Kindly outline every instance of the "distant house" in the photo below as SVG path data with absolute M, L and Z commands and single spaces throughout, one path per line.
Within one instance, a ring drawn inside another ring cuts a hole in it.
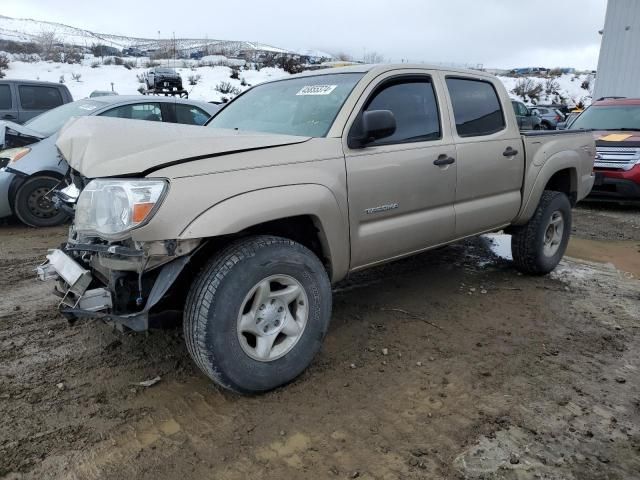
M 602 39 L 593 96 L 594 99 L 613 96 L 632 97 L 640 98 L 640 0 L 610 0 L 607 5 L 604 29 L 602 31 Z

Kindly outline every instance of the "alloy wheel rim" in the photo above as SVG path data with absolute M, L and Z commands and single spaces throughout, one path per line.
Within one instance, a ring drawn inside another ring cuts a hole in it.
M 564 228 L 564 217 L 560 211 L 554 211 L 551 216 L 547 226 L 545 230 L 544 237 L 543 251 L 545 256 L 550 257 L 554 256 L 558 251 L 563 238 Z
M 286 275 L 274 275 L 261 280 L 251 288 L 242 303 L 237 320 L 237 336 L 243 351 L 252 359 L 262 362 L 270 362 L 282 357 L 291 351 L 303 335 L 309 315 L 309 308 L 307 295 L 302 285 L 293 277 Z

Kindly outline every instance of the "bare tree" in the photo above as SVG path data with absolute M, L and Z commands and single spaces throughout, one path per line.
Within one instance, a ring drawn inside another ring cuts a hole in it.
M 55 44 L 59 42 L 55 30 L 43 31 L 36 36 L 36 42 L 40 47 L 43 57 L 46 58 L 50 56 L 54 51 Z
M 0 78 L 4 78 L 5 74 L 4 70 L 8 69 L 9 65 L 9 57 L 3 52 L 1 53 L 0 54 Z
M 339 52 L 334 55 L 335 58 L 341 61 L 352 61 L 352 57 L 350 55 L 343 52 Z
M 530 78 L 526 77 L 519 80 L 511 91 L 516 95 L 527 101 L 527 98 L 534 103 L 537 103 L 543 90 L 544 90 L 544 86 L 541 82 L 537 82 Z
M 363 62 L 367 64 L 372 64 L 383 63 L 384 61 L 384 57 L 376 51 L 371 51 L 373 52 L 365 52 L 363 56 Z

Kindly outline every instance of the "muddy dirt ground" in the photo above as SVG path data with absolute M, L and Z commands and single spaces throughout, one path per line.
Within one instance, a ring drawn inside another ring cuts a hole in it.
M 332 324 L 324 349 L 307 372 L 290 386 L 262 396 L 240 397 L 217 390 L 191 363 L 179 329 L 124 335 L 103 324 L 83 321 L 71 326 L 57 314 L 49 285 L 35 282 L 33 270 L 45 251 L 63 241 L 66 229 L 32 230 L 13 224 L 0 226 L 0 477 L 15 479 L 319 479 L 328 478 L 395 479 L 640 479 L 640 270 L 640 209 L 593 206 L 577 209 L 571 251 L 583 258 L 567 258 L 553 275 L 536 278 L 519 275 L 508 261 L 493 255 L 486 239 L 471 240 L 360 274 L 336 286 Z M 134 384 L 157 376 L 162 380 L 149 388 Z

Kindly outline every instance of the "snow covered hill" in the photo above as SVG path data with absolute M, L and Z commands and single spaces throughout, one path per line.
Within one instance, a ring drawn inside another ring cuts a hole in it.
M 54 33 L 58 42 L 71 45 L 88 48 L 95 44 L 102 44 L 120 49 L 128 47 L 135 47 L 147 50 L 154 50 L 173 46 L 174 39 L 156 39 L 133 37 L 99 33 L 59 23 L 29 19 L 13 18 L 0 15 L 0 39 L 27 42 L 36 41 L 41 34 L 48 33 Z M 214 48 L 229 52 L 252 51 L 250 50 L 279 53 L 293 53 L 288 50 L 258 42 L 235 40 L 176 38 L 175 45 L 177 50 L 197 50 L 205 47 Z

